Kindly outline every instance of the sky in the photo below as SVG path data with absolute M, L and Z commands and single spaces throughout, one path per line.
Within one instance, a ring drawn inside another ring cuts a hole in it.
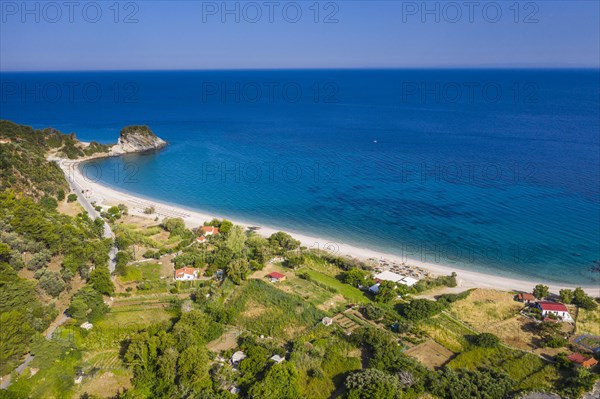
M 242 69 L 321 68 L 422 68 L 503 67 L 600 67 L 600 2 L 595 0 L 571 1 L 542 0 L 538 1 L 380 1 L 364 0 L 322 1 L 174 1 L 152 0 L 130 1 L 0 1 L 0 71 L 117 70 Z

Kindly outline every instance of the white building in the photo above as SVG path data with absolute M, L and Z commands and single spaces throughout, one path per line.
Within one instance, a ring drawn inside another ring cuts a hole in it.
M 175 274 L 174 279 L 177 281 L 183 281 L 194 280 L 198 279 L 199 269 L 198 269 L 186 267 L 179 269 L 175 270 Z
M 536 306 L 541 310 L 543 318 L 544 317 L 556 316 L 559 320 L 564 321 L 572 322 L 573 320 L 566 306 L 563 304 L 555 302 L 550 302 L 540 301 L 542 302 L 537 302 Z
M 230 361 L 233 366 L 237 366 L 241 361 L 247 357 L 243 351 L 238 351 L 234 353 L 231 358 Z
M 285 361 L 285 358 L 282 357 L 276 354 L 269 359 L 271 360 L 277 364 L 279 364 L 284 361 Z
M 390 281 L 396 283 L 405 285 L 410 287 L 417 283 L 419 280 L 415 279 L 411 277 L 404 276 L 388 271 L 384 271 L 374 276 L 375 281 Z M 372 289 L 376 286 L 373 286 L 368 289 L 373 293 Z M 378 286 L 376 289 L 378 290 Z

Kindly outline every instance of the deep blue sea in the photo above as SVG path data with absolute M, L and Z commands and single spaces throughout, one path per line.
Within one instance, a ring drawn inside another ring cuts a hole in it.
M 99 178 L 102 182 L 136 194 L 263 225 L 269 225 L 421 260 L 509 276 L 588 285 L 597 283 L 589 269 L 600 256 L 600 84 L 598 70 L 301 70 L 293 71 L 114 72 L 1 74 L 0 118 L 40 128 L 52 126 L 86 141 L 115 142 L 123 125 L 145 124 L 171 144 L 161 152 L 101 160 L 85 170 L 91 178 Z

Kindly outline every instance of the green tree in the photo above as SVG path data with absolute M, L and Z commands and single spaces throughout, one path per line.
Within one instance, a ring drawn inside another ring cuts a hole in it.
M 73 193 L 74 194 L 69 194 L 67 198 L 67 202 L 71 203 L 76 201 L 77 199 L 77 195 Z
M 300 393 L 300 385 L 299 374 L 292 362 L 284 362 L 275 365 L 270 368 L 263 379 L 252 386 L 249 390 L 248 394 L 255 399 L 299 399 L 302 397 Z
M 480 347 L 489 348 L 497 347 L 500 343 L 500 338 L 495 335 L 491 333 L 482 333 L 473 337 L 473 340 L 472 338 L 474 344 Z
M 44 250 L 34 254 L 27 264 L 27 269 L 34 271 L 44 268 L 50 262 L 51 258 L 51 254 L 49 250 Z
M 199 345 L 194 345 L 182 351 L 178 360 L 178 365 L 179 383 L 190 389 L 197 391 L 199 389 L 205 387 L 210 383 L 209 372 L 210 361 L 206 348 Z
M 367 278 L 370 275 L 367 271 L 355 268 L 345 272 L 342 275 L 341 280 L 345 283 L 356 287 L 360 285 L 365 285 Z
M 96 291 L 102 294 L 110 296 L 114 294 L 114 285 L 111 279 L 110 272 L 107 267 L 99 266 L 101 267 L 97 267 L 90 273 L 89 282 Z
M 456 370 L 446 367 L 431 380 L 430 389 L 431 393 L 445 399 L 470 399 L 474 398 L 487 399 L 505 399 L 513 386 L 513 381 L 503 372 L 492 369 L 485 369 L 473 371 L 461 370 Z
M 549 287 L 545 285 L 541 284 L 539 284 L 535 286 L 533 290 L 533 294 L 537 299 L 541 299 L 545 298 L 549 296 Z
M 225 271 L 227 275 L 234 283 L 239 284 L 244 280 L 245 280 L 250 271 L 248 261 L 244 259 L 235 259 L 227 264 Z
M 65 289 L 66 285 L 59 273 L 50 271 L 45 271 L 42 275 L 39 280 L 39 284 L 41 288 L 45 290 L 50 296 L 56 297 Z
M 305 260 L 304 256 L 300 255 L 290 255 L 289 257 L 288 255 L 286 262 L 285 261 L 286 266 L 292 269 L 296 269 L 304 264 Z
M 234 256 L 240 257 L 244 248 L 246 240 L 246 237 L 244 233 L 244 229 L 238 225 L 234 225 L 229 231 L 226 241 L 226 246 L 236 255 Z
M 597 309 L 598 305 L 594 299 L 586 294 L 584 290 L 580 286 L 574 290 L 572 303 L 576 305 L 589 311 L 593 311 L 593 310 Z
M 350 374 L 346 379 L 345 386 L 348 391 L 348 399 L 401 399 L 401 388 L 398 378 L 376 369 L 366 369 Z
M 268 238 L 269 242 L 274 248 L 280 250 L 277 252 L 281 253 L 297 249 L 300 245 L 300 242 L 287 233 L 283 232 L 278 232 L 273 234 Z
M 443 305 L 435 301 L 424 299 L 413 299 L 410 303 L 404 304 L 400 304 L 398 307 L 399 312 L 408 319 L 414 321 L 422 320 L 430 317 L 442 311 L 443 309 Z
M 116 262 L 115 271 L 118 275 L 123 276 L 126 274 L 127 270 L 126 265 L 132 260 L 130 254 L 124 251 L 119 251 L 116 255 Z
M 224 219 L 223 219 L 218 226 L 219 228 L 220 233 L 222 233 L 226 235 L 228 235 L 233 226 L 233 224 L 231 221 Z
M 379 303 L 388 303 L 394 299 L 397 296 L 396 291 L 396 283 L 389 281 L 382 281 L 379 286 L 378 292 L 375 296 L 375 301 Z
M 573 291 L 569 289 L 561 289 L 559 292 L 561 302 L 565 304 L 569 304 L 573 301 L 574 295 Z
M 2 243 L 0 241 L 0 262 L 9 262 L 11 258 L 11 248 L 8 244 Z
M 382 309 L 372 304 L 368 304 L 362 308 L 361 312 L 367 319 L 372 320 L 377 320 L 383 317 L 385 313 Z

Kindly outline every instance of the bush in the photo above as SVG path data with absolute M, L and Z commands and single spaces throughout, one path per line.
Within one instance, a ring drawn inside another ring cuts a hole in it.
M 422 320 L 430 317 L 442 311 L 444 307 L 444 305 L 438 302 L 425 299 L 413 299 L 410 303 L 400 304 L 398 308 L 399 313 L 408 319 L 414 321 Z
M 77 199 L 77 195 L 75 194 L 69 194 L 67 198 L 67 202 L 70 203 L 75 202 Z
M 562 337 L 557 335 L 552 335 L 554 336 L 549 336 L 543 339 L 542 342 L 542 347 L 558 348 L 567 346 L 568 342 L 568 340 Z
M 471 342 L 477 346 L 485 348 L 492 348 L 497 347 L 500 343 L 500 338 L 495 335 L 491 333 L 482 333 L 475 336 L 470 337 Z
M 376 369 L 364 369 L 356 372 L 348 376 L 345 382 L 345 386 L 348 391 L 348 399 L 401 399 L 401 387 L 398 379 L 391 375 Z
M 51 253 L 47 250 L 42 251 L 34 254 L 27 264 L 27 269 L 34 271 L 38 270 L 46 266 L 50 261 L 51 257 Z
M 361 312 L 367 319 L 372 320 L 377 320 L 383 317 L 385 313 L 383 310 L 374 305 L 370 304 L 369 304 L 361 308 Z
M 45 290 L 47 293 L 53 297 L 56 297 L 65 289 L 66 285 L 65 283 L 58 273 L 49 271 L 45 271 L 41 276 L 39 280 L 39 284 L 41 288 Z

